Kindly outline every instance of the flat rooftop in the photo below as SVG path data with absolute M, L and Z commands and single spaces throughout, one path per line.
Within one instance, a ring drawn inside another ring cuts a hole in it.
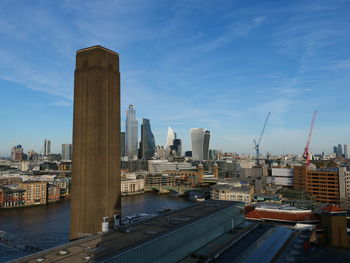
M 18 259 L 10 262 L 29 262 L 33 263 L 42 262 L 88 262 L 89 260 L 100 261 L 111 257 L 169 233 L 184 226 L 231 207 L 243 205 L 242 203 L 229 201 L 207 200 L 188 207 L 154 217 L 143 221 L 139 223 L 125 226 L 123 232 L 118 231 L 100 234 L 77 240 L 66 244 L 43 251 Z

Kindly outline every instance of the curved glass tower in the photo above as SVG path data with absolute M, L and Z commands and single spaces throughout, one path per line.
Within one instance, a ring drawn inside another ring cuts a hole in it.
M 209 149 L 210 135 L 210 131 L 202 128 L 192 128 L 191 131 L 192 152 L 192 156 L 193 160 L 198 160 L 200 161 L 209 159 Z
M 126 114 L 126 132 L 125 136 L 126 154 L 127 155 L 129 160 L 132 160 L 137 159 L 138 149 L 138 123 L 136 119 L 136 112 L 133 105 L 129 105 L 129 108 Z
M 156 146 L 155 145 L 155 141 L 154 136 L 151 130 L 150 121 L 149 119 L 143 119 L 143 122 L 141 126 L 141 142 L 142 154 L 142 158 L 143 160 L 147 160 L 151 159 L 154 155 Z

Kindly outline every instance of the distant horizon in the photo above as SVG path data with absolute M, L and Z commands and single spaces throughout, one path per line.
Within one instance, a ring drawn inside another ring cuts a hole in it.
M 275 155 L 279 153 L 303 154 L 313 112 L 318 109 L 310 150 L 314 153 L 331 152 L 334 145 L 350 143 L 350 109 L 348 105 L 350 74 L 350 22 L 348 18 L 350 11 L 350 4 L 340 0 L 322 0 L 315 2 L 301 0 L 280 2 L 272 1 L 220 1 L 220 5 L 211 1 L 151 1 L 131 0 L 127 2 L 90 0 L 77 3 L 69 1 L 50 1 L 28 2 L 14 0 L 3 3 L 0 18 L 0 63 L 1 117 L 0 156 L 9 155 L 12 146 L 21 144 L 26 152 L 32 149 L 40 152 L 45 138 L 51 139 L 53 152 L 60 152 L 61 144 L 71 142 L 72 135 L 74 72 L 76 51 L 95 45 L 101 45 L 118 53 L 120 58 L 121 86 L 121 110 L 122 130 L 125 130 L 125 113 L 129 104 L 135 105 L 137 119 L 146 118 L 150 120 L 157 145 L 164 145 L 168 126 L 172 127 L 182 141 L 185 149 L 191 149 L 189 128 L 200 127 L 211 130 L 210 148 L 243 154 L 255 154 L 253 140 L 259 136 L 267 113 L 272 112 L 261 143 L 261 154 L 271 153 Z

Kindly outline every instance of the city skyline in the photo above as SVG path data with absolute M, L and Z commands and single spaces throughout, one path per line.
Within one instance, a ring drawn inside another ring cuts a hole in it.
M 348 89 L 349 49 L 347 45 L 350 34 L 348 15 L 350 7 L 348 3 L 341 1 L 320 1 L 313 3 L 302 1 L 291 1 L 280 3 L 269 1 L 238 2 L 224 1 L 219 6 L 209 2 L 149 2 L 131 1 L 127 3 L 92 1 L 79 5 L 66 1 L 29 3 L 11 1 L 4 4 L 0 19 L 0 52 L 3 62 L 0 66 L 0 86 L 3 104 L 0 113 L 3 125 L 0 147 L 0 156 L 10 156 L 10 150 L 14 145 L 21 144 L 26 152 L 32 149 L 39 151 L 45 138 L 51 138 L 51 152 L 60 152 L 61 143 L 71 143 L 74 51 L 82 46 L 101 44 L 119 51 L 124 61 L 121 70 L 125 78 L 122 83 L 122 130 L 124 130 L 125 110 L 130 103 L 137 107 L 140 124 L 143 117 L 150 119 L 156 142 L 165 142 L 167 127 L 172 126 L 181 139 L 185 150 L 190 150 L 189 129 L 195 127 L 205 127 L 212 132 L 211 148 L 231 152 L 254 154 L 253 140 L 259 133 L 261 124 L 267 112 L 271 111 L 271 117 L 261 144 L 261 152 L 302 154 L 304 148 L 313 110 L 319 111 L 310 148 L 312 153 L 331 152 L 334 145 L 349 143 L 350 125 L 347 120 L 350 111 L 347 107 Z

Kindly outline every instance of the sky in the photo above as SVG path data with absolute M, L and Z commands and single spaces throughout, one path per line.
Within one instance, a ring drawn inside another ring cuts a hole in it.
M 285 153 L 302 154 L 304 149 L 313 112 L 318 111 L 310 149 L 313 153 L 331 152 L 333 145 L 350 143 L 349 101 L 350 89 L 350 1 L 333 0 L 297 1 L 173 0 L 129 0 L 39 1 L 1 0 L 0 16 L 0 156 L 9 155 L 11 147 L 16 144 L 22 144 L 26 152 L 32 149 L 41 153 L 45 137 L 51 139 L 52 152 L 60 152 L 62 143 L 70 143 L 72 139 L 72 124 L 75 54 L 78 49 L 95 45 L 102 45 L 119 53 L 121 78 L 121 108 L 122 130 L 125 130 L 125 114 L 129 104 L 134 104 L 139 125 L 144 117 L 150 119 L 157 145 L 165 145 L 167 128 L 169 124 L 183 141 L 183 149 L 190 150 L 190 128 L 201 127 L 211 130 L 210 148 L 243 154 L 254 154 L 253 139 L 258 138 L 268 112 L 272 112 L 260 145 L 261 153 L 281 154 Z

